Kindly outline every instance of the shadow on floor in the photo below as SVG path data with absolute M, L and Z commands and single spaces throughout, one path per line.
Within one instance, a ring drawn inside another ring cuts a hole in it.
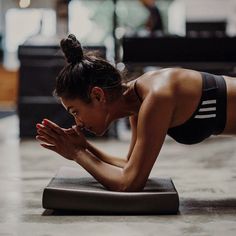
M 180 199 L 180 203 L 179 212 L 182 215 L 197 215 L 201 214 L 202 215 L 221 214 L 236 214 L 236 198 L 227 198 L 229 199 L 208 200 L 188 199 Z
M 209 200 L 187 199 L 180 199 L 180 204 L 179 211 L 176 215 L 211 215 L 219 214 L 223 215 L 226 214 L 236 214 L 236 198 L 229 198 L 231 199 Z M 120 214 L 112 214 L 92 212 L 83 212 L 64 210 L 45 210 L 42 214 L 42 216 L 59 216 L 80 215 L 133 215 L 124 213 Z M 161 213 L 157 215 L 163 215 Z M 167 215 L 169 214 L 164 214 Z
M 54 210 L 46 209 L 42 214 L 42 216 L 74 216 L 78 215 L 79 216 L 83 215 L 90 216 L 97 216 L 101 215 L 106 216 L 126 216 L 149 215 L 178 215 L 175 213 L 161 213 L 161 212 L 157 214 L 152 213 L 148 214 L 142 214 L 135 213 L 137 214 L 128 213 L 124 212 L 120 213 L 114 213 L 108 212 L 110 213 L 104 212 L 85 212 L 81 211 L 65 210 Z

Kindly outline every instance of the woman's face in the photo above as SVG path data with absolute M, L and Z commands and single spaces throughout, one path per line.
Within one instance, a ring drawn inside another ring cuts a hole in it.
M 108 128 L 110 123 L 111 123 L 107 105 L 104 94 L 103 94 L 97 93 L 99 94 L 93 94 L 91 97 L 91 101 L 90 103 L 86 103 L 82 101 L 82 100 L 78 98 L 74 99 L 69 99 L 61 98 L 61 102 L 62 104 L 65 108 L 74 118 L 77 126 L 79 126 L 86 129 L 95 134 L 99 136 L 103 135 Z

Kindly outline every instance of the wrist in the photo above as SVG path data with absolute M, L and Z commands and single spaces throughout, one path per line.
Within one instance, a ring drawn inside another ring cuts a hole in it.
M 80 163 L 80 160 L 82 156 L 86 151 L 86 149 L 79 149 L 76 153 L 73 159 L 76 163 Z
M 87 140 L 86 143 L 85 149 L 89 151 L 90 151 L 91 147 L 91 145 Z

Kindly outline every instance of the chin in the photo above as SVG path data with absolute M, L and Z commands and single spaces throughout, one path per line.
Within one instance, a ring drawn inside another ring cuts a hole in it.
M 107 130 L 95 133 L 97 135 L 95 136 L 100 136 L 100 137 L 104 135 L 106 131 Z
M 97 136 L 102 136 L 108 131 L 110 124 L 109 125 L 105 124 L 104 125 L 99 127 L 100 128 L 96 127 L 98 128 L 93 127 L 90 131 L 91 132 Z
M 107 127 L 106 129 L 104 129 L 97 131 L 93 132 L 98 136 L 103 136 L 108 129 Z

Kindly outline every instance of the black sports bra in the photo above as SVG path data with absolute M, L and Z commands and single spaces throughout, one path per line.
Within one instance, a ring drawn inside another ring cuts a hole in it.
M 227 97 L 226 84 L 223 76 L 219 76 L 203 72 L 201 72 L 203 81 L 202 91 L 202 95 L 198 105 L 195 111 L 192 115 L 184 124 L 168 129 L 167 134 L 175 140 L 180 143 L 187 144 L 193 144 L 198 143 L 202 141 L 208 137 L 213 134 L 215 135 L 219 134 L 224 131 L 226 120 Z M 142 103 L 142 99 L 138 94 L 136 85 L 137 79 L 134 84 L 134 90 L 138 98 Z

